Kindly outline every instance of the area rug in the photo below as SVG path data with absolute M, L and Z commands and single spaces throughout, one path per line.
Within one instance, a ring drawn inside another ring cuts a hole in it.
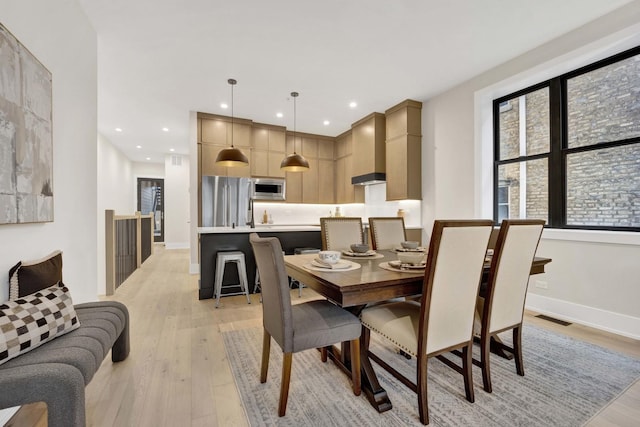
M 525 377 L 516 375 L 514 362 L 493 356 L 491 360 L 493 393 L 484 393 L 480 368 L 473 366 L 475 403 L 466 402 L 462 377 L 436 359 L 429 360 L 428 371 L 430 426 L 580 426 L 640 377 L 640 361 L 603 348 L 557 334 L 531 325 L 526 325 L 523 334 Z M 223 332 L 225 347 L 250 426 L 398 426 L 421 425 L 419 421 L 416 395 L 374 363 L 374 368 L 393 405 L 393 409 L 383 413 L 374 410 L 364 395 L 354 397 L 349 379 L 332 362 L 322 363 L 318 351 L 312 350 L 294 354 L 290 389 L 286 417 L 277 417 L 282 360 L 282 353 L 278 345 L 272 341 L 268 379 L 264 385 L 259 382 L 262 328 Z M 415 358 L 408 360 L 396 354 L 394 349 L 379 339 L 372 339 L 372 350 L 411 378 L 415 375 Z

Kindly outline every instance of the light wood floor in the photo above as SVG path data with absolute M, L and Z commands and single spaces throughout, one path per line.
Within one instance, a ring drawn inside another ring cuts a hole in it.
M 129 307 L 131 318 L 131 353 L 126 361 L 114 365 L 108 356 L 86 389 L 87 426 L 185 426 L 204 427 L 248 425 L 231 373 L 223 345 L 221 331 L 260 326 L 262 313 L 258 295 L 251 295 L 252 304 L 248 305 L 245 298 L 240 296 L 222 298 L 220 309 L 215 309 L 213 299 L 198 301 L 198 275 L 188 275 L 189 253 L 185 250 L 166 250 L 162 247 L 156 247 L 155 254 L 118 289 L 115 296 L 107 298 L 121 301 Z M 527 313 L 525 321 L 589 342 L 640 358 L 640 342 L 578 325 L 562 326 L 534 317 L 535 313 Z M 590 421 L 589 426 L 637 426 L 640 419 L 640 381 L 636 383 Z M 46 406 L 41 403 L 24 406 L 5 426 L 46 426 Z M 316 298 L 314 291 L 304 288 L 302 299 L 298 298 L 297 290 L 292 290 L 292 301 L 297 302 Z M 72 293 L 74 284 L 68 284 Z

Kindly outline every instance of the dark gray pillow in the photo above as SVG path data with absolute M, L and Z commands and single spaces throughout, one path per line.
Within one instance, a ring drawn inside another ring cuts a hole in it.
M 19 262 L 9 270 L 9 280 L 10 284 L 9 295 L 9 300 L 15 300 L 19 298 L 50 287 L 57 284 L 62 281 L 62 252 L 58 250 L 41 259 L 30 261 L 23 261 Z

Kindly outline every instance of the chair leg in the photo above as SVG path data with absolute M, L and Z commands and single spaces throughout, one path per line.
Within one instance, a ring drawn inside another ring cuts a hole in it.
M 490 342 L 491 338 L 488 333 L 483 333 L 481 337 L 480 343 L 481 359 L 481 365 L 483 384 L 484 390 L 488 393 L 492 392 L 491 378 L 490 373 Z
M 472 403 L 474 402 L 474 395 L 472 375 L 472 340 L 463 348 L 462 365 L 462 371 L 464 379 L 465 390 L 465 394 L 468 401 Z
M 355 339 L 350 341 L 351 359 L 351 366 L 353 387 L 353 391 L 356 396 L 359 396 L 361 393 L 361 381 L 360 346 L 360 342 L 359 337 Z
M 328 352 L 327 347 L 321 347 L 320 350 L 321 360 L 323 363 L 327 362 L 327 360 Z
M 427 371 L 428 359 L 426 355 L 418 355 L 417 360 L 417 391 L 419 414 L 420 421 L 425 425 L 429 424 L 428 401 Z
M 282 372 L 281 387 L 278 414 L 280 417 L 285 416 L 288 397 L 291 370 L 292 362 L 292 353 L 283 353 L 283 361 Z
M 261 366 L 260 382 L 265 383 L 267 379 L 268 368 L 269 362 L 270 346 L 271 338 L 270 334 L 265 329 L 263 333 L 263 346 Z
M 514 357 L 516 365 L 516 370 L 519 376 L 524 376 L 524 372 L 523 363 L 521 337 L 522 329 L 522 325 L 520 324 L 513 329 L 513 341 Z

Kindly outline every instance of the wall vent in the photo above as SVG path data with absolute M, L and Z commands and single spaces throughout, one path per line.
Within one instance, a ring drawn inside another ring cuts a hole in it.
M 181 166 L 182 164 L 182 156 L 176 155 L 172 155 L 171 158 L 171 165 L 176 166 Z

